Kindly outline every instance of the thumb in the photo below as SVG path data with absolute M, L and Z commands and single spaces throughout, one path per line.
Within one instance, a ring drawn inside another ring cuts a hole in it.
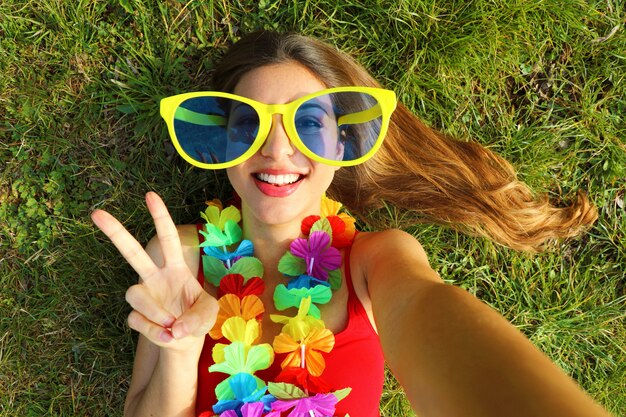
M 201 337 L 207 334 L 214 324 L 216 320 L 219 307 L 216 299 L 203 291 L 195 302 L 190 308 L 177 318 L 171 328 L 172 335 L 176 340 L 189 336 Z

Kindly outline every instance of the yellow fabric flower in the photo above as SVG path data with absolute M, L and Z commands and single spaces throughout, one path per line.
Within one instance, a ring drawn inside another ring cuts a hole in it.
M 309 334 L 312 330 L 325 328 L 324 321 L 308 315 L 309 309 L 311 305 L 311 297 L 307 297 L 302 299 L 297 315 L 295 317 L 291 317 L 280 315 L 271 315 L 270 317 L 273 322 L 284 324 L 282 332 L 287 334 L 296 341 L 300 341 Z
M 295 341 L 289 334 L 282 333 L 275 337 L 273 345 L 275 353 L 289 353 L 281 364 L 281 368 L 295 367 L 306 368 L 312 376 L 320 376 L 325 368 L 325 360 L 320 352 L 327 353 L 331 351 L 335 342 L 334 334 L 329 330 L 325 328 L 313 330 L 299 342 Z
M 321 217 L 327 217 L 333 215 L 337 215 L 342 206 L 342 204 L 336 201 L 329 198 L 324 195 L 322 198 L 321 207 Z
M 231 317 L 225 321 L 222 327 L 223 336 L 232 343 L 239 342 L 245 346 L 245 353 L 260 337 L 261 330 L 260 323 L 255 319 L 245 320 L 241 317 Z M 224 361 L 224 350 L 228 345 L 219 343 L 214 346 L 212 352 L 212 356 L 215 363 L 219 363 Z
M 222 231 L 225 231 L 225 226 L 228 221 L 231 221 L 237 224 L 241 221 L 241 214 L 239 210 L 233 206 L 230 206 L 224 209 L 221 208 L 220 205 L 214 204 L 209 204 L 205 210 L 201 215 L 208 223 L 212 224 L 218 228 Z
M 239 341 L 248 346 L 254 344 L 260 335 L 260 329 L 259 322 L 255 319 L 245 320 L 241 317 L 232 317 L 227 319 L 222 326 L 222 330 L 223 336 L 232 342 Z

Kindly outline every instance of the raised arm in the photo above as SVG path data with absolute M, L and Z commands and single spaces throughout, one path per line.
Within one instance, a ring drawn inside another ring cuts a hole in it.
M 213 324 L 217 313 L 217 301 L 204 291 L 187 264 L 184 247 L 176 227 L 173 223 L 162 200 L 155 193 L 149 193 L 146 197 L 148 208 L 153 217 L 157 231 L 157 239 L 153 239 L 145 251 L 117 220 L 104 211 L 95 211 L 92 216 L 93 221 L 111 240 L 125 258 L 140 276 L 139 284 L 129 287 L 125 297 L 133 309 L 128 318 L 129 326 L 140 333 L 132 379 L 125 406 L 125 416 L 194 416 L 197 387 L 197 366 L 205 335 Z
M 454 416 L 499 417 L 610 416 L 512 325 L 495 311 L 462 289 L 443 283 L 429 265 L 425 253 L 417 241 L 409 235 L 399 231 L 388 231 L 379 234 L 367 244 L 368 255 L 364 267 L 374 314 L 386 360 L 392 371 L 403 387 L 414 409 L 420 417 L 447 417 Z

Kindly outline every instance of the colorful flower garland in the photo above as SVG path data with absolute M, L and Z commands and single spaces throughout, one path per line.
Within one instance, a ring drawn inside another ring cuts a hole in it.
M 331 352 L 335 342 L 334 334 L 324 326 L 317 304 L 329 303 L 333 291 L 341 287 L 341 272 L 342 256 L 338 249 L 351 245 L 355 233 L 354 218 L 340 212 L 341 203 L 323 197 L 320 216 L 308 216 L 302 221 L 301 230 L 305 238 L 297 238 L 290 245 L 290 249 L 279 261 L 278 270 L 289 278 L 287 285 L 281 284 L 276 287 L 274 297 L 276 309 L 282 311 L 294 306 L 298 310 L 295 316 L 271 315 L 271 320 L 283 325 L 282 332 L 274 338 L 273 347 L 266 343 L 257 345 L 261 332 L 261 320 L 265 309 L 260 298 L 264 290 L 263 267 L 260 261 L 253 256 L 253 243 L 242 239 L 240 211 L 232 205 L 223 210 L 220 201 L 211 201 L 202 216 L 207 222 L 205 231 L 201 231 L 205 239 L 201 246 L 205 253 L 202 257 L 205 278 L 218 288 L 219 313 L 214 328 L 208 333 L 214 339 L 226 338 L 231 344 L 218 343 L 214 346 L 212 354 L 215 364 L 209 367 L 209 372 L 220 372 L 230 375 L 215 388 L 217 402 L 213 407 L 214 415 L 225 417 L 279 417 L 286 415 L 290 417 L 323 417 L 334 416 L 336 403 L 347 396 L 351 389 L 345 388 L 333 391 L 321 377 L 325 367 L 324 353 Z M 254 375 L 257 371 L 269 368 L 273 361 L 275 353 L 286 355 L 281 364 L 282 370 L 274 382 L 266 383 Z

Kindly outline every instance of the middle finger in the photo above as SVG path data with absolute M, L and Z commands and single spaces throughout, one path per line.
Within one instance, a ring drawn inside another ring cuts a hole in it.
M 177 229 L 162 199 L 155 192 L 150 192 L 146 194 L 146 202 L 149 210 L 153 218 L 156 229 L 164 260 L 166 265 L 180 264 L 184 264 L 184 260 L 182 247 Z

